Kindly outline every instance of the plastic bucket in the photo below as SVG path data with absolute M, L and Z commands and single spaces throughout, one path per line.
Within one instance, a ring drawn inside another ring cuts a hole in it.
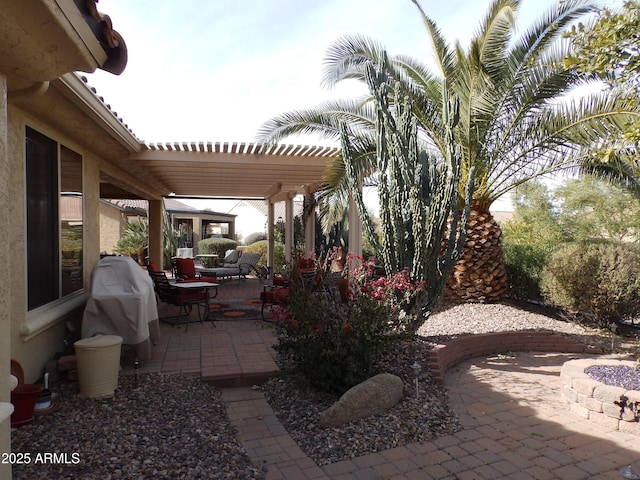
M 111 398 L 118 383 L 122 337 L 113 335 L 99 335 L 74 342 L 76 356 L 80 394 L 90 398 Z
M 34 408 L 38 397 L 43 388 L 43 386 L 31 384 L 19 384 L 11 393 L 11 402 L 14 407 L 14 411 L 11 416 L 11 427 L 16 427 L 30 423 L 33 419 L 34 415 Z

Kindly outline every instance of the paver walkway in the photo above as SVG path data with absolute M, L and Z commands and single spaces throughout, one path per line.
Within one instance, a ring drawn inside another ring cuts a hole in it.
M 474 359 L 462 363 L 447 373 L 444 382 L 450 396 L 453 410 L 458 414 L 463 430 L 425 443 L 412 444 L 319 467 L 303 453 L 279 423 L 261 393 L 248 388 L 224 390 L 223 395 L 231 421 L 238 429 L 239 437 L 253 461 L 267 469 L 267 479 L 337 479 L 341 480 L 386 479 L 439 479 L 480 480 L 512 479 L 516 480 L 589 479 L 621 479 L 619 469 L 630 464 L 636 471 L 640 471 L 640 438 L 600 426 L 567 411 L 561 400 L 559 375 L 562 364 L 569 359 L 576 358 L 575 354 L 529 353 L 517 353 L 508 357 L 502 356 Z
M 259 320 L 234 318 L 213 322 L 205 321 L 201 323 L 197 322 L 198 313 L 195 307 L 191 314 L 191 318 L 195 323 L 174 326 L 160 322 L 160 340 L 154 347 L 151 359 L 144 361 L 137 373 L 153 373 L 158 372 L 170 374 L 189 373 L 200 373 L 204 380 L 220 386 L 250 385 L 263 382 L 280 371 L 274 361 L 275 353 L 272 347 L 276 342 L 276 336 L 271 324 Z M 258 300 L 263 287 L 257 279 L 252 278 L 244 281 L 224 281 L 218 289 L 218 295 L 214 301 L 230 304 L 239 304 L 249 299 Z M 176 307 L 160 303 L 158 307 L 160 317 L 176 315 L 180 310 Z M 125 365 L 124 374 L 133 374 L 133 361 Z M 259 306 L 251 305 L 243 305 L 248 309 L 254 308 L 255 312 L 254 318 L 259 318 Z

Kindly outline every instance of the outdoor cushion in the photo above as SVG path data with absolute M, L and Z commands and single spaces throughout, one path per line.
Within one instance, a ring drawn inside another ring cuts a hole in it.
M 240 251 L 238 250 L 228 250 L 225 252 L 225 256 L 223 260 L 223 264 L 233 264 L 228 266 L 235 266 L 237 263 L 240 257 Z M 228 265 L 224 265 L 222 266 L 226 266 Z
M 189 283 L 202 282 L 217 283 L 218 280 L 216 276 L 204 276 L 202 277 L 195 277 L 187 279 L 180 279 L 176 280 L 176 283 Z
M 241 278 L 245 277 L 253 271 L 257 272 L 256 265 L 262 255 L 256 252 L 247 252 L 240 257 L 238 262 L 229 267 L 205 268 L 200 269 L 200 273 L 203 275 L 214 275 L 217 277 L 227 277 L 238 276 Z
M 213 275 L 211 276 L 201 276 L 197 273 L 193 259 L 187 258 L 175 258 L 178 281 L 179 283 L 189 282 L 206 282 L 217 283 L 217 277 Z
M 153 271 L 160 271 L 158 266 L 156 262 L 152 261 L 149 261 L 147 267 L 148 270 Z
M 178 276 L 188 279 L 190 278 L 194 278 L 196 275 L 195 263 L 194 263 L 193 259 L 187 258 L 175 258 L 177 272 Z
M 281 275 L 274 275 L 273 280 L 273 285 L 281 287 L 282 286 L 288 286 L 289 282 L 287 278 Z

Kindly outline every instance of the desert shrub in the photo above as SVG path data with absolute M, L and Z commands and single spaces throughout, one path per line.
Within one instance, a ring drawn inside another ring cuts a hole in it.
M 541 289 L 545 299 L 569 312 L 592 318 L 601 326 L 605 327 L 611 322 L 637 315 L 640 310 L 640 249 L 633 244 L 609 241 L 590 241 L 563 245 L 552 254 L 542 273 L 541 280 Z
M 508 282 L 508 294 L 512 297 L 522 300 L 541 300 L 540 281 L 541 272 L 554 249 L 560 244 L 571 239 L 566 237 L 566 233 L 558 223 L 552 195 L 544 184 L 529 182 L 518 187 L 513 193 L 512 197 L 515 207 L 513 216 L 501 226 L 503 237 L 504 259 Z
M 244 238 L 244 244 L 246 245 L 250 245 L 256 242 L 262 241 L 263 240 L 267 240 L 267 235 L 263 232 L 253 232 L 249 234 Z
M 268 244 L 268 240 L 260 240 L 249 245 L 243 250 L 247 252 L 261 253 L 261 257 L 257 263 L 258 268 L 263 265 L 268 265 L 268 260 L 267 256 Z M 276 242 L 274 245 L 274 255 L 275 271 L 277 272 L 281 270 L 285 263 L 284 244 Z
M 363 237 L 362 246 L 362 256 L 364 259 L 368 259 L 379 258 L 379 256 L 374 247 L 369 240 L 367 236 Z
M 282 334 L 276 347 L 283 359 L 289 360 L 294 368 L 303 375 L 311 385 L 321 390 L 340 394 L 371 376 L 373 367 L 406 332 L 408 319 L 401 307 L 414 293 L 422 288 L 410 282 L 408 272 L 400 272 L 390 277 L 371 277 L 370 264 L 355 268 L 353 262 L 347 261 L 351 276 L 343 277 L 341 273 L 330 273 L 317 264 L 315 269 L 309 266 L 304 273 L 299 257 L 293 263 L 290 278 L 291 289 L 286 308 L 276 317 Z
M 543 269 L 551 253 L 551 249 L 545 245 L 535 244 L 514 244 L 505 242 L 504 247 L 504 258 L 508 281 L 508 292 L 509 296 L 521 300 L 542 300 L 542 295 L 540 287 L 540 277 Z
M 236 249 L 237 245 L 237 241 L 227 238 L 219 238 L 214 237 L 205 239 L 198 242 L 198 253 L 205 254 L 217 254 L 220 259 L 223 259 L 227 250 Z M 209 259 L 202 259 L 203 266 L 208 267 L 213 266 L 213 261 Z

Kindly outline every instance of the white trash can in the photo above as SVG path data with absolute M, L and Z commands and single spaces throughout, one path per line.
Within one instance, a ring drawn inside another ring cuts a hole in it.
M 118 383 L 122 337 L 114 335 L 98 335 L 74 342 L 77 364 L 80 394 L 90 398 L 111 398 Z

